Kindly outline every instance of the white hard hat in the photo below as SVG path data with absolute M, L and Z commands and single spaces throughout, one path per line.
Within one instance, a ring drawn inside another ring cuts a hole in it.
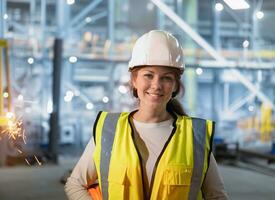
M 164 66 L 178 69 L 182 72 L 184 71 L 183 52 L 181 47 L 177 39 L 171 34 L 165 31 L 157 30 L 153 30 L 147 33 L 146 33 L 139 38 L 136 42 L 133 48 L 131 60 L 129 62 L 129 71 L 136 67 L 141 66 Z

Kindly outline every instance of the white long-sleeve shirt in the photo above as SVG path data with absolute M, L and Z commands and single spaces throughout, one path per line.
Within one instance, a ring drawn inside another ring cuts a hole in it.
M 150 183 L 154 166 L 157 159 L 159 155 L 173 128 L 172 123 L 173 123 L 173 119 L 162 122 L 156 123 L 146 123 L 140 122 L 133 120 L 134 127 L 138 135 L 139 136 L 134 138 L 139 142 L 140 151 L 147 152 L 142 156 L 145 161 L 145 169 L 148 183 Z M 93 153 L 95 148 L 95 144 L 93 138 L 91 138 L 84 151 L 80 159 L 73 170 L 72 174 L 67 180 L 65 187 L 66 194 L 69 200 L 90 200 L 91 198 L 87 192 L 87 188 L 97 180 L 97 174 L 95 164 L 93 158 Z M 203 185 L 202 189 L 205 199 L 210 199 L 220 200 L 229 199 L 225 191 L 223 182 L 221 177 L 219 174 L 216 162 L 212 154 L 211 153 L 209 167 Z

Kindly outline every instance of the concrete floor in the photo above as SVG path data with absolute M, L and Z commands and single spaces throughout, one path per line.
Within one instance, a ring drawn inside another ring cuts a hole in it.
M 63 176 L 66 171 L 72 167 L 71 163 L 67 164 L 63 163 L 59 165 L 47 165 L 36 167 L 23 166 L 17 167 L 4 168 L 0 168 L 0 200 L 59 200 L 63 200 L 67 199 L 64 191 L 63 186 L 60 182 L 60 178 Z
M 0 200 L 52 200 L 65 200 L 66 198 L 64 191 L 63 186 L 60 182 L 60 178 L 64 175 L 64 173 L 74 165 L 75 160 L 67 159 L 63 159 L 58 166 L 52 165 L 47 165 L 36 167 L 23 166 L 19 167 L 5 167 L 0 168 Z M 223 165 L 219 167 L 224 180 L 227 192 L 229 193 L 230 199 L 237 200 L 263 200 L 261 199 L 270 200 L 275 200 L 275 178 L 244 169 L 241 169 Z

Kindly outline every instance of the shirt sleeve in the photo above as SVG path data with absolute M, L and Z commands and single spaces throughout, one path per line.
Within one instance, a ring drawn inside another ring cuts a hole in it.
M 91 196 L 89 194 L 87 188 L 94 183 L 97 179 L 97 174 L 95 164 L 92 156 L 95 149 L 95 144 L 93 138 L 91 138 L 91 139 L 87 145 L 81 157 L 74 168 L 72 172 L 65 185 L 65 191 L 67 196 L 69 200 L 91 200 Z
M 203 195 L 205 200 L 228 200 L 229 198 L 227 193 L 225 190 L 223 181 L 218 169 L 217 164 L 214 157 L 212 153 L 211 152 L 209 166 L 205 179 L 203 183 L 202 189 Z

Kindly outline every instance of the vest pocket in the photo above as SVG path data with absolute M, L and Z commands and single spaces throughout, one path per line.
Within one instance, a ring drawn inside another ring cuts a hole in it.
M 191 181 L 192 175 L 193 170 L 192 167 L 188 167 L 183 165 L 169 165 L 171 166 L 167 166 L 164 172 L 163 180 L 163 184 L 166 198 L 164 199 L 187 199 L 190 188 Z
M 127 167 L 123 165 L 119 164 L 114 164 L 116 165 L 112 165 L 112 169 L 110 169 L 108 180 L 110 182 L 119 184 L 123 185 L 125 181 L 127 169 Z
M 112 165 L 112 169 L 109 170 L 109 174 L 108 178 L 109 186 L 108 190 L 109 192 L 109 199 L 124 199 L 125 189 L 125 184 L 127 169 L 127 167 L 123 165 L 115 164 L 116 165 Z

